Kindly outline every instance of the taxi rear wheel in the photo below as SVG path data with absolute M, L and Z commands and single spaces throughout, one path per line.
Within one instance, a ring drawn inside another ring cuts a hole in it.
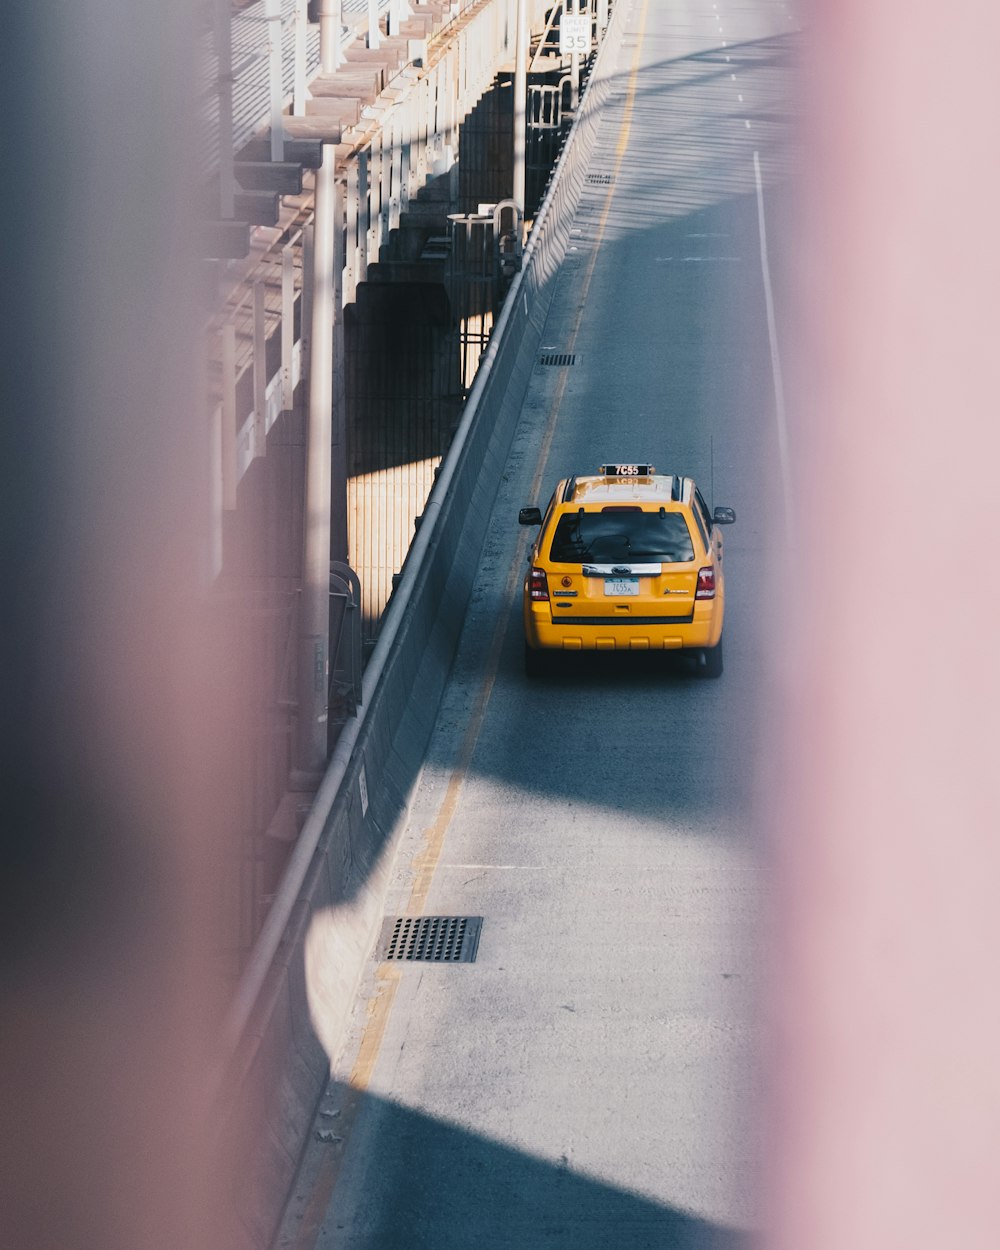
M 698 671 L 702 677 L 709 679 L 719 678 L 723 672 L 723 649 L 722 638 L 715 647 L 703 649 Z

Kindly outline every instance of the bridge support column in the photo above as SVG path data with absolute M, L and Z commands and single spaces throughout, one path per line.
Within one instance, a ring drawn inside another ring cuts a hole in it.
M 334 263 L 335 151 L 333 145 L 324 144 L 322 164 L 316 175 L 314 247 L 314 281 L 312 299 L 306 445 L 306 479 L 304 517 L 304 539 L 298 682 L 298 759 L 300 771 L 307 774 L 322 773 L 327 759 L 327 698 L 329 671 L 329 581 L 331 513 L 334 303 Z
M 512 195 L 523 220 L 525 209 L 525 164 L 526 130 L 527 63 L 528 37 L 526 8 L 528 0 L 515 0 L 516 16 L 515 43 L 515 69 L 513 103 L 513 166 Z

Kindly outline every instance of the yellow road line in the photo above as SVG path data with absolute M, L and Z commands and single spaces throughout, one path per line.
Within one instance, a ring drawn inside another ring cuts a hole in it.
M 339 1180 L 345 1149 L 364 1096 L 370 1085 L 400 981 L 400 970 L 390 964 L 378 969 L 376 995 L 370 1005 L 360 1047 L 349 1078 L 349 1090 L 336 1123 L 343 1140 L 333 1145 L 317 1175 L 296 1237 L 295 1250 L 314 1250 L 316 1239 Z M 426 829 L 424 846 L 414 860 L 415 875 L 404 913 L 419 916 L 423 911 L 478 740 L 495 683 L 511 613 L 503 612 L 495 625 L 479 691 L 444 796 L 433 824 Z M 644 0 L 616 155 L 614 181 L 624 161 L 630 136 L 641 47 L 650 0 Z M 615 191 L 612 184 L 607 193 L 567 347 L 572 353 L 579 333 L 587 297 Z M 539 495 L 569 375 L 563 372 L 554 395 L 532 485 L 532 499 Z M 504 603 L 511 603 L 517 591 L 528 540 L 526 535 L 520 538 L 515 559 L 505 587 Z

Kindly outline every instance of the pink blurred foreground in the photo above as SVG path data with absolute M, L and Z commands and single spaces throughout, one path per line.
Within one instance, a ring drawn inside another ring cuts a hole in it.
M 1000 1245 L 1000 1006 L 996 960 L 1000 944 L 1000 794 L 995 506 L 1000 408 L 1000 270 L 998 246 L 1000 80 L 992 63 L 1000 34 L 1000 10 L 982 3 L 948 7 L 847 1 L 803 14 L 812 24 L 806 70 L 804 224 L 794 305 L 809 327 L 796 347 L 793 439 L 799 520 L 792 627 L 781 641 L 782 732 L 773 745 L 786 786 L 777 803 L 777 945 L 771 971 L 777 1149 L 771 1172 L 769 1246 L 776 1250 L 993 1250 Z

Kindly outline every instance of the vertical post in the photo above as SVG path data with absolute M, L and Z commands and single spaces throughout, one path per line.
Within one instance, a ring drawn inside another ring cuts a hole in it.
M 378 0 L 368 0 L 367 46 L 371 49 L 379 50 L 381 41 L 381 33 L 379 25 L 378 8 Z
M 571 54 L 571 107 L 575 114 L 579 99 L 579 81 L 580 65 L 579 54 L 574 48 Z M 564 0 L 564 11 L 567 15 L 572 11 L 574 15 L 579 14 L 583 0 Z
M 346 225 L 345 203 L 343 207 L 338 204 L 335 216 L 334 243 L 334 280 L 333 297 L 335 313 L 332 366 L 334 382 L 331 431 L 331 462 L 332 484 L 330 530 L 330 559 L 348 562 L 349 546 L 347 509 L 346 389 L 344 376 L 345 358 L 344 320 L 342 314 L 345 305 Z
M 253 446 L 253 458 L 266 456 L 266 382 L 267 378 L 266 357 L 265 287 L 262 281 L 258 280 L 253 283 L 253 385 L 254 407 Z
M 314 775 L 324 770 L 327 757 L 327 703 L 329 664 L 329 569 L 331 554 L 331 533 L 335 287 L 335 149 L 333 144 L 322 144 L 322 162 L 316 174 L 312 254 L 311 313 L 306 444 L 303 569 L 299 632 L 298 700 L 298 761 L 301 772 Z M 339 38 L 339 6 L 332 0 L 319 0 L 321 72 L 328 73 L 336 70 Z
M 348 165 L 346 173 L 346 249 L 343 300 L 344 305 L 354 302 L 357 279 L 358 255 L 358 227 L 360 212 L 360 170 L 358 161 L 351 161 Z
M 235 510 L 237 503 L 236 399 L 236 329 L 232 321 L 226 321 L 222 328 L 222 400 L 221 455 L 222 501 L 224 510 L 230 511 Z
M 295 56 L 293 98 L 292 112 L 294 116 L 305 116 L 307 51 L 308 0 L 297 0 L 295 12 Z
M 390 229 L 391 203 L 393 172 L 392 113 L 380 129 L 378 138 L 380 153 L 379 163 L 380 173 L 380 192 L 379 201 L 380 207 L 378 231 L 378 244 L 379 250 L 387 241 Z
M 381 242 L 381 209 L 382 199 L 381 184 L 382 176 L 381 143 L 380 134 L 372 139 L 370 151 L 369 173 L 370 181 L 370 206 L 369 210 L 367 256 L 368 260 L 378 261 L 378 253 Z
M 447 59 L 447 69 L 445 83 L 445 140 L 449 163 L 453 166 L 458 143 L 458 122 L 460 102 L 459 97 L 461 86 L 461 57 L 458 51 L 453 49 Z M 461 48 L 461 34 L 458 41 Z
M 315 231 L 313 223 L 308 223 L 303 227 L 302 238 L 302 302 L 300 315 L 302 363 L 303 376 L 308 379 L 310 370 L 313 298 L 313 290 L 315 278 L 314 245 L 314 237 Z
M 513 178 L 512 195 L 522 221 L 525 213 L 525 172 L 527 73 L 527 48 L 528 40 L 526 7 L 528 0 L 515 0 L 516 12 L 516 34 L 513 109 Z
M 414 89 L 415 98 L 414 109 L 416 120 L 416 152 L 413 164 L 416 188 L 421 187 L 426 180 L 429 135 L 428 110 L 429 91 L 432 84 L 430 78 L 424 78 L 417 83 Z
M 268 36 L 270 107 L 270 144 L 272 161 L 282 161 L 284 156 L 283 97 L 282 70 L 282 21 L 281 0 L 266 0 L 265 9 Z
M 281 326 L 282 411 L 290 411 L 293 407 L 294 382 L 293 378 L 294 316 L 294 258 L 292 245 L 288 244 L 282 250 L 282 303 Z
M 391 123 L 391 148 L 390 153 L 392 186 L 390 198 L 388 224 L 389 231 L 399 229 L 402 202 L 401 197 L 401 187 L 403 168 L 403 155 L 401 109 L 397 106 L 390 115 Z
M 320 38 L 320 68 L 322 73 L 333 73 L 339 64 L 340 14 L 339 0 L 318 0 L 317 9 Z
M 443 94 L 441 85 L 444 72 L 444 62 L 440 61 L 432 70 L 429 88 L 428 157 L 427 166 L 432 176 L 440 171 L 439 163 L 443 157 L 442 120 L 442 110 Z
M 398 106 L 401 124 L 399 137 L 400 149 L 400 209 L 405 212 L 409 203 L 413 180 L 411 167 L 412 145 L 414 126 L 412 92 Z
M 357 163 L 358 167 L 359 199 L 358 251 L 356 274 L 356 283 L 367 281 L 367 272 L 370 231 L 372 216 L 371 193 L 369 187 L 369 149 L 358 153 Z
M 232 15 L 230 0 L 216 0 L 214 7 L 214 33 L 218 72 L 217 85 L 219 108 L 220 215 L 222 219 L 232 219 L 234 215 L 234 196 L 235 192 L 234 171 L 232 31 L 231 23 Z
M 333 145 L 324 143 L 322 163 L 316 174 L 316 204 L 313 251 L 314 273 L 307 418 L 303 564 L 298 685 L 298 754 L 300 770 L 308 775 L 323 771 L 327 755 L 327 694 L 329 663 L 329 581 L 333 382 L 334 285 L 334 175 L 335 155 Z
M 222 476 L 222 428 L 223 418 L 221 404 L 211 404 L 209 413 L 210 510 L 205 578 L 211 584 L 222 572 L 224 553 L 224 516 Z

